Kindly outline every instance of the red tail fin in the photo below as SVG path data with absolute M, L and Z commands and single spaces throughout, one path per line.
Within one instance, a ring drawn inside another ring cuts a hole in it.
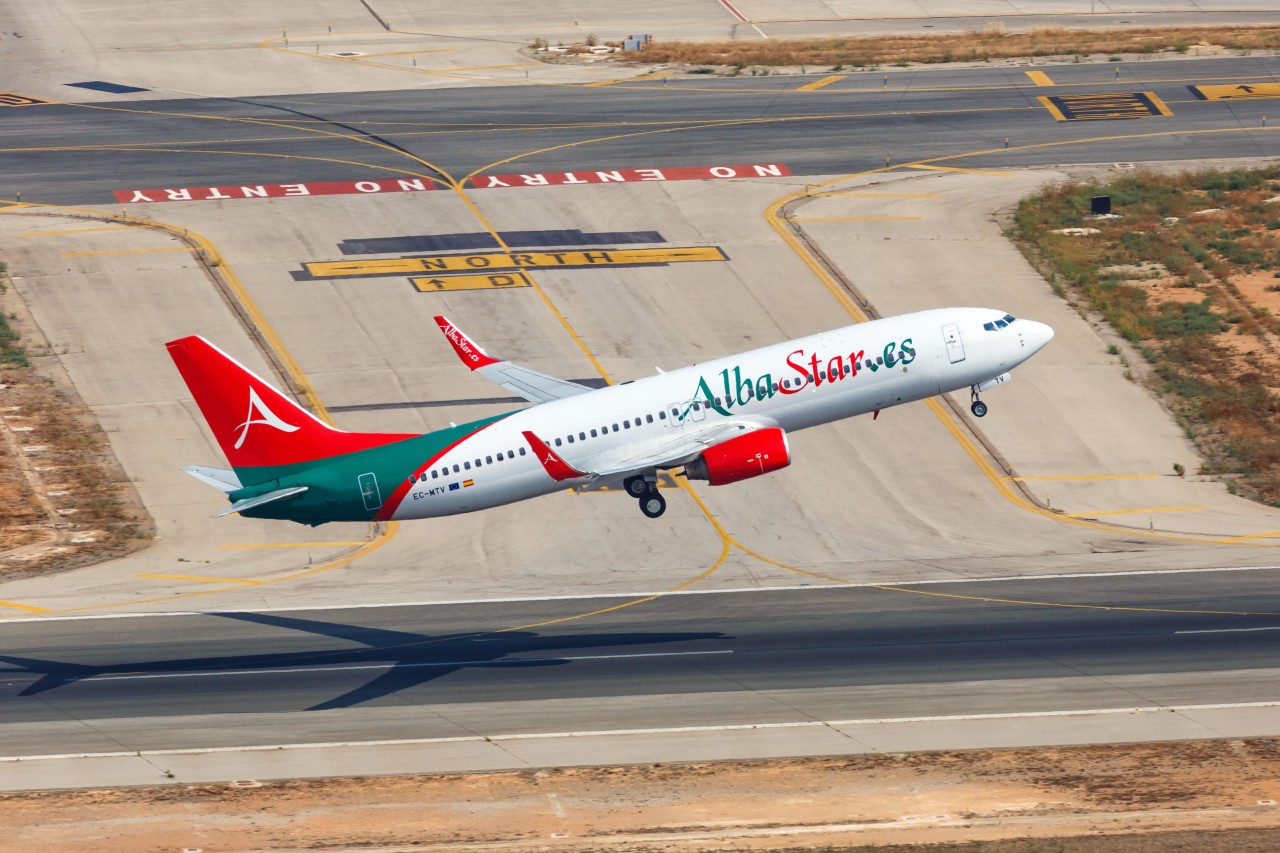
M 398 441 L 413 436 L 402 434 L 350 433 L 329 426 L 295 403 L 234 359 L 201 337 L 191 336 L 166 343 L 170 354 L 230 464 L 235 468 L 288 465 L 352 452 Z

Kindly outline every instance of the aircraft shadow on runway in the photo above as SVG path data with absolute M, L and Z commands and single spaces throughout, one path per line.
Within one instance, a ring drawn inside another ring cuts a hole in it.
M 525 657 L 519 655 L 730 639 L 719 632 L 643 632 L 546 635 L 531 631 L 485 632 L 434 635 L 263 614 L 222 612 L 208 615 L 294 630 L 355 643 L 360 647 L 283 653 L 174 659 L 101 665 L 87 665 L 0 654 L 0 663 L 9 664 L 0 673 L 24 673 L 40 676 L 16 695 L 32 696 L 70 684 L 96 678 L 191 676 L 191 691 L 198 691 L 202 677 L 222 672 L 249 675 L 277 674 L 286 678 L 290 673 L 361 668 L 385 662 L 390 668 L 367 683 L 304 710 L 326 710 L 352 707 L 408 689 L 464 669 L 561 666 L 597 655 Z

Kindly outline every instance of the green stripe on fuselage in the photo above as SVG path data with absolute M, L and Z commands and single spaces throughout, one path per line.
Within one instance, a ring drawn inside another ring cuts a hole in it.
M 428 433 L 366 450 L 291 465 L 242 467 L 234 469 L 241 482 L 254 484 L 228 494 L 232 502 L 293 486 L 306 486 L 308 491 L 295 497 L 263 505 L 242 513 L 248 517 L 289 520 L 313 526 L 331 521 L 374 521 L 381 506 L 409 476 L 448 447 L 514 413 L 508 413 Z M 377 506 L 367 507 L 359 477 L 373 473 L 378 487 Z

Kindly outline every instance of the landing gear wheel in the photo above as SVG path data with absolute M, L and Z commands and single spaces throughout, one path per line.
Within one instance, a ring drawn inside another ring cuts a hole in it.
M 646 494 L 649 490 L 649 485 L 642 475 L 635 475 L 624 479 L 624 487 L 628 494 L 635 498 L 640 498 Z
M 665 498 L 655 489 L 639 499 L 640 509 L 645 516 L 651 518 L 658 518 L 665 512 L 666 506 Z
M 971 405 L 971 411 L 973 415 L 980 418 L 985 416 L 988 411 L 988 406 L 980 400 L 974 400 Z

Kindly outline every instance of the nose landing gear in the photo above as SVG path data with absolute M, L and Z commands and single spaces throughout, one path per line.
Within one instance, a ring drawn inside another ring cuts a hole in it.
M 988 406 L 979 399 L 979 393 L 978 386 L 975 385 L 971 387 L 971 411 L 975 417 L 984 417 L 988 411 Z

